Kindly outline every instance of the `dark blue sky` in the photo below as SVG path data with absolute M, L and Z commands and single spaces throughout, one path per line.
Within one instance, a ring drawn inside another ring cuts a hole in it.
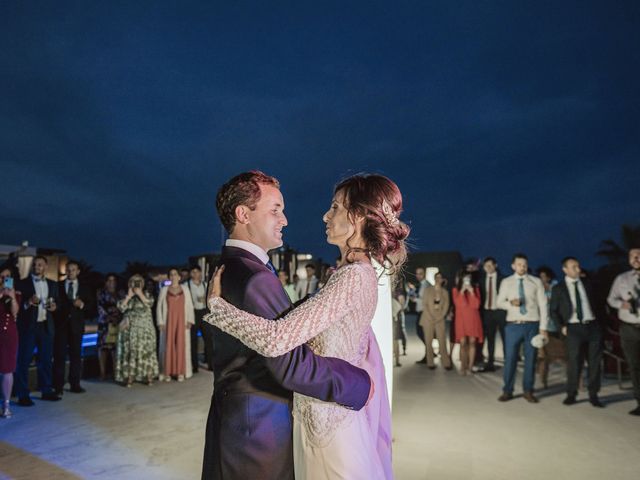
M 290 223 L 284 237 L 295 248 L 333 259 L 336 252 L 325 244 L 321 216 L 328 204 L 335 181 L 359 170 L 385 173 L 397 182 L 403 192 L 414 244 L 418 250 L 459 250 L 466 256 L 496 255 L 504 265 L 513 251 L 527 251 L 532 264 L 557 263 L 564 254 L 577 254 L 591 267 L 601 262 L 594 255 L 602 238 L 617 237 L 622 223 L 640 223 L 640 5 L 636 2 L 514 2 L 510 1 L 368 2 L 183 2 L 3 2 L 0 8 L 0 151 L 3 191 L 0 243 L 17 243 L 27 238 L 32 245 L 63 248 L 101 269 L 122 269 L 126 260 L 145 260 L 162 264 L 183 262 L 188 255 L 219 249 L 220 232 L 214 205 L 215 191 L 227 178 L 243 170 L 259 168 L 281 179 Z

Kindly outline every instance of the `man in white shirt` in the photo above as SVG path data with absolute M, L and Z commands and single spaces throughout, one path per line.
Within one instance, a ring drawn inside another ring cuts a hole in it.
M 36 346 L 38 351 L 38 360 L 37 367 L 41 400 L 56 401 L 61 399 L 53 390 L 52 383 L 52 366 L 54 323 L 53 313 L 57 310 L 58 296 L 58 284 L 44 277 L 48 266 L 46 257 L 38 255 L 33 259 L 33 271 L 32 275 L 19 282 L 16 290 L 21 292 L 23 304 L 18 317 L 18 325 L 19 341 L 17 366 L 15 380 L 16 393 L 18 397 L 18 404 L 22 406 L 33 406 L 34 404 L 30 397 L 29 384 L 29 368 Z
M 579 376 L 584 360 L 584 349 L 589 353 L 587 357 L 589 377 L 588 386 L 590 402 L 595 407 L 605 407 L 598 399 L 598 393 L 600 389 L 600 367 L 602 355 L 602 334 L 592 306 L 593 295 L 589 286 L 582 281 L 580 265 L 576 257 L 566 257 L 562 262 L 562 267 L 566 278 L 553 287 L 550 305 L 550 316 L 561 329 L 562 333 L 566 338 L 568 358 L 567 371 L 567 396 L 563 402 L 566 406 L 576 404 Z
M 523 343 L 524 359 L 523 397 L 530 403 L 537 403 L 538 399 L 534 395 L 536 348 L 531 344 L 531 340 L 539 333 L 547 336 L 548 311 L 547 306 L 547 300 L 542 282 L 538 278 L 528 274 L 528 260 L 526 255 L 519 253 L 514 255 L 512 262 L 513 275 L 504 279 L 501 284 L 497 301 L 499 307 L 507 312 L 505 332 L 505 360 L 503 394 L 497 399 L 502 402 L 513 399 L 513 394 L 519 350 Z
M 205 360 L 210 370 L 213 371 L 212 352 L 213 346 L 211 336 L 212 330 L 210 325 L 202 320 L 207 311 L 206 298 L 207 284 L 203 281 L 201 268 L 196 264 L 189 271 L 190 278 L 186 283 L 190 291 L 194 308 L 194 317 L 195 321 L 191 328 L 191 355 L 192 369 L 194 373 L 198 372 L 199 365 L 198 352 L 198 332 L 200 331 L 203 339 L 205 355 Z
M 315 264 L 310 263 L 305 266 L 306 274 L 306 279 L 300 279 L 297 285 L 297 295 L 299 299 L 303 299 L 308 295 L 310 295 L 316 292 L 318 288 L 318 278 L 315 274 L 316 270 Z
M 629 249 L 629 264 L 632 269 L 617 276 L 611 288 L 607 301 L 612 308 L 617 309 L 620 322 L 620 333 L 622 348 L 630 370 L 635 398 L 638 404 L 637 408 L 629 412 L 631 415 L 640 416 L 640 286 L 640 244 Z

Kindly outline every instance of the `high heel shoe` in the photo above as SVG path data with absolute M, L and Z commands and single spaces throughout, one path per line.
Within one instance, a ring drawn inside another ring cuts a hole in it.
M 177 381 L 179 382 L 183 382 L 185 378 L 184 375 L 178 375 Z
M 7 400 L 3 402 L 2 414 L 0 416 L 4 418 L 10 418 L 12 417 L 12 413 L 9 407 L 10 406 L 10 402 L 11 401 Z

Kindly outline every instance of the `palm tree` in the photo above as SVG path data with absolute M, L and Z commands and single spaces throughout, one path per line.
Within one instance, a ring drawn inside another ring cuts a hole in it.
M 607 258 L 609 264 L 614 265 L 625 264 L 627 260 L 627 253 L 632 246 L 640 244 L 640 225 L 632 225 L 626 224 L 622 226 L 622 245 L 612 239 L 608 239 L 601 242 L 600 250 L 596 254 Z

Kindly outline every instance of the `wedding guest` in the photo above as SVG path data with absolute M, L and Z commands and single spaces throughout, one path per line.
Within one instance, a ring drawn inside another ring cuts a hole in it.
M 416 282 L 412 295 L 408 296 L 409 310 L 415 318 L 416 332 L 419 338 L 426 347 L 426 344 L 424 330 L 419 321 L 423 308 L 423 300 L 425 289 L 427 289 L 430 285 L 426 278 L 426 272 L 424 268 L 418 267 L 415 271 Z M 415 362 L 419 364 L 426 364 L 427 360 L 426 355 L 421 360 Z
M 567 358 L 567 354 L 565 340 L 565 336 L 561 334 L 560 329 L 552 315 L 548 314 L 548 319 L 547 330 L 549 334 L 548 341 L 543 347 L 538 349 L 537 358 L 537 371 L 539 372 L 544 388 L 548 388 L 548 374 L 550 364 L 555 360 L 566 362 Z M 536 271 L 543 285 L 547 299 L 548 311 L 551 304 L 552 290 L 558 282 L 552 269 L 546 266 L 541 266 Z
M 299 299 L 296 289 L 294 284 L 289 281 L 289 274 L 284 270 L 279 270 L 278 275 L 279 279 L 285 291 L 289 297 L 292 303 L 296 303 Z
M 190 280 L 190 269 L 185 267 L 184 267 L 179 270 L 180 282 L 181 284 L 186 283 Z
M 566 257 L 562 262 L 562 267 L 565 274 L 565 279 L 553 287 L 550 305 L 550 316 L 566 337 L 568 356 L 567 381 L 567 396 L 563 402 L 566 406 L 576 404 L 579 377 L 585 357 L 583 351 L 587 351 L 589 401 L 595 407 L 605 407 L 598 398 L 601 374 L 600 369 L 603 348 L 601 328 L 596 318 L 592 303 L 594 296 L 589 284 L 580 278 L 581 271 L 579 261 L 574 257 Z
M 329 264 L 325 263 L 321 265 L 321 274 L 318 282 L 317 289 L 318 290 L 325 286 L 329 280 L 329 279 L 333 273 L 335 273 L 336 268 Z
M 13 282 L 15 277 L 12 273 L 11 267 L 3 266 L 0 270 L 0 373 L 1 381 L 2 405 L 0 411 L 0 417 L 9 418 L 13 415 L 10 409 L 10 401 L 13 384 L 13 373 L 16 369 L 18 345 L 18 333 L 16 324 L 16 320 L 18 313 L 22 295 L 13 288 Z
M 498 307 L 497 302 L 498 292 L 502 281 L 504 277 L 499 270 L 495 257 L 485 257 L 483 264 L 484 276 L 480 279 L 481 310 L 483 329 L 488 356 L 483 371 L 491 372 L 495 371 L 495 354 L 496 334 L 499 332 L 502 343 L 503 358 L 504 358 L 505 332 L 506 312 Z
M 431 369 L 435 369 L 434 359 L 433 342 L 434 338 L 438 339 L 439 351 L 443 367 L 448 370 L 452 369 L 450 355 L 447 347 L 446 334 L 446 328 L 445 319 L 450 307 L 450 299 L 449 294 L 445 287 L 445 280 L 441 272 L 437 272 L 434 278 L 435 285 L 431 288 L 425 289 L 423 301 L 423 310 L 419 321 L 425 332 L 427 366 Z
M 318 283 L 319 281 L 316 275 L 316 268 L 314 264 L 309 263 L 305 266 L 306 274 L 306 278 L 300 279 L 297 288 L 298 299 L 302 299 L 308 295 L 312 294 L 316 292 L 318 288 Z
M 404 310 L 405 298 L 402 290 L 396 290 L 392 298 L 392 310 L 393 332 L 393 351 L 395 366 L 400 367 L 402 366 L 399 360 L 400 354 L 400 349 L 398 344 L 401 340 L 403 336 L 404 322 Z
M 59 396 L 54 393 L 52 386 L 52 357 L 54 326 L 53 315 L 57 308 L 58 296 L 58 287 L 57 283 L 44 277 L 49 263 L 44 256 L 36 255 L 33 261 L 32 275 L 18 283 L 16 290 L 21 291 L 23 304 L 18 316 L 18 330 L 19 336 L 18 359 L 15 379 L 18 404 L 22 406 L 33 406 L 34 404 L 30 397 L 29 384 L 29 368 L 36 346 L 38 351 L 37 358 L 38 383 L 42 400 L 53 401 L 61 400 Z
M 523 380 L 524 398 L 531 403 L 537 403 L 538 399 L 534 395 L 536 348 L 531 344 L 531 340 L 539 333 L 548 337 L 547 331 L 548 315 L 547 300 L 544 288 L 540 279 L 528 274 L 528 259 L 526 255 L 519 253 L 514 255 L 512 262 L 513 275 L 503 280 L 498 295 L 498 306 L 507 311 L 507 324 L 505 328 L 505 360 L 503 394 L 497 399 L 502 402 L 513 399 L 513 392 L 520 346 L 524 344 L 524 373 Z
M 188 333 L 194 322 L 194 308 L 190 293 L 186 285 L 180 283 L 180 276 L 177 269 L 173 268 L 168 271 L 168 276 L 171 283 L 160 290 L 157 306 L 157 322 L 160 329 L 160 343 L 159 352 L 161 380 L 169 382 L 173 376 L 180 382 L 192 376 L 192 370 L 190 358 L 191 354 L 191 339 Z
M 110 359 L 112 366 L 112 371 L 115 378 L 116 366 L 116 346 L 118 338 L 118 331 L 119 325 L 122 319 L 122 313 L 118 307 L 119 300 L 123 299 L 126 294 L 122 291 L 118 291 L 118 276 L 114 273 L 107 273 L 105 280 L 104 287 L 97 292 L 98 330 L 98 339 L 97 343 L 100 374 L 100 379 L 104 381 L 106 379 L 107 363 Z
M 144 278 L 137 274 L 131 277 L 128 282 L 128 291 L 125 297 L 117 302 L 118 309 L 124 314 L 119 327 L 117 345 L 117 359 L 115 373 L 115 381 L 130 387 L 134 380 L 152 385 L 154 379 L 158 374 L 158 362 L 156 350 L 156 333 L 152 318 L 152 310 L 153 300 L 152 295 L 144 290 Z
M 470 257 L 464 263 L 464 270 L 470 274 L 472 285 L 476 286 L 480 285 L 481 275 L 481 271 L 480 267 L 482 263 L 480 258 Z M 475 355 L 472 371 L 475 372 L 484 372 L 486 364 L 485 364 L 483 351 L 484 347 L 484 340 L 476 342 Z
M 545 295 L 547 298 L 547 307 L 550 312 L 550 305 L 553 289 L 558 283 L 556 276 L 552 269 L 546 266 L 542 266 L 536 269 L 537 274 L 544 287 Z M 548 316 L 547 331 L 550 333 L 556 333 L 560 331 L 560 327 L 559 327 L 553 317 Z
M 635 416 L 640 416 L 640 294 L 640 245 L 635 245 L 629 250 L 628 261 L 632 269 L 617 276 L 610 290 L 607 301 L 612 308 L 617 309 L 620 322 L 620 335 L 623 351 L 628 364 L 632 380 L 634 397 L 639 405 L 628 413 Z
M 200 267 L 196 265 L 190 268 L 190 279 L 186 284 L 189 290 L 194 309 L 194 324 L 190 327 L 191 339 L 191 361 L 193 373 L 197 373 L 199 365 L 198 352 L 198 332 L 201 332 L 204 346 L 205 360 L 208 366 L 209 370 L 213 369 L 212 353 L 213 345 L 211 337 L 212 330 L 207 323 L 203 323 L 202 319 L 208 310 L 206 304 L 206 295 L 207 285 L 202 276 L 202 271 Z
M 68 351 L 69 361 L 69 372 L 68 377 L 71 393 L 82 393 L 86 390 L 80 386 L 80 382 L 82 370 L 82 340 L 85 328 L 85 318 L 93 300 L 89 287 L 78 278 L 81 272 L 79 263 L 72 260 L 67 263 L 67 279 L 59 283 L 58 287 L 59 295 L 59 307 L 54 315 L 55 327 L 53 358 L 53 387 L 56 394 L 62 396 L 65 382 L 66 359 Z
M 469 375 L 472 371 L 475 361 L 476 355 L 476 344 L 483 341 L 482 323 L 480 315 L 480 291 L 478 286 L 473 284 L 471 272 L 463 270 L 458 273 L 455 286 L 452 292 L 453 302 L 455 306 L 455 327 L 456 343 L 460 343 L 460 360 L 461 362 L 460 373 L 464 375 Z

